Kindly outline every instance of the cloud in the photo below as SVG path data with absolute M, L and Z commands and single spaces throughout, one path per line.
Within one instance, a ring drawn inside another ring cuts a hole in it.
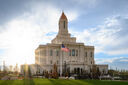
M 113 63 L 115 60 L 123 58 L 121 57 L 114 57 L 112 58 L 96 58 L 95 60 L 97 64 L 98 64 L 111 63 Z
M 28 11 L 29 3 L 30 0 L 10 0 L 12 1 L 8 0 L 0 0 L 0 17 L 1 21 L 0 19 L 0 25 L 5 24 L 7 22 L 8 22 L 14 18 L 20 16 L 21 15 L 26 11 Z
M 32 7 L 35 7 L 30 11 L 26 12 L 20 16 L 18 17 L 16 17 L 12 20 L 3 25 L 0 26 L 1 30 L 0 28 L 0 46 L 1 50 L 5 50 L 5 51 L 2 55 L 2 60 L 5 60 L 6 62 L 6 64 L 13 64 L 13 65 L 17 63 L 20 64 L 22 64 L 26 62 L 29 63 L 34 63 L 34 52 L 37 47 L 41 44 L 43 44 L 50 43 L 53 38 L 54 38 L 58 31 L 58 22 L 61 15 L 61 10 L 52 6 L 50 6 L 46 4 L 42 5 L 43 4 L 36 6 L 32 5 Z M 77 13 L 73 11 L 69 12 L 67 10 L 67 16 L 69 16 L 70 17 L 69 22 L 77 18 Z M 45 9 L 43 12 L 42 9 Z M 30 60 L 31 58 L 31 62 Z
M 65 10 L 71 10 L 69 11 L 76 10 L 78 11 L 79 10 L 86 10 L 84 9 L 95 7 L 99 1 L 100 0 L 67 0 L 63 1 L 57 0 L 51 1 L 53 0 L 48 0 L 47 2 L 57 7 L 58 8 Z M 85 11 L 82 11 L 79 13 L 83 12 Z M 74 3 L 75 3 L 75 4 L 74 5 Z
M 128 58 L 126 57 L 116 57 L 112 58 L 106 58 L 108 59 L 100 58 L 96 58 L 95 60 L 97 64 L 108 64 L 109 66 L 109 68 L 114 69 L 122 70 L 120 69 L 124 70 L 128 70 Z
M 70 31 L 74 34 L 74 36 L 78 37 L 77 38 L 77 41 L 80 42 L 84 42 L 86 46 L 87 45 L 91 45 L 95 46 L 96 53 L 97 52 L 101 52 L 114 55 L 123 54 L 128 54 L 128 44 L 127 46 L 128 38 L 128 33 L 127 35 L 128 29 L 127 30 L 128 26 L 127 24 L 128 22 L 128 17 L 126 16 L 115 16 L 107 18 L 106 18 L 104 22 L 104 24 L 100 25 L 98 25 L 98 26 L 94 28 L 84 29 L 84 31 L 82 32 L 76 32 L 73 30 Z
M 62 10 L 66 11 L 64 10 L 68 11 L 66 10 L 71 11 L 79 11 L 79 15 L 81 13 L 83 13 L 87 11 L 84 9 L 95 7 L 100 0 L 64 0 L 66 1 L 54 0 L 55 1 L 51 0 L 17 0 L 19 1 L 15 0 L 0 0 L 0 20 L 1 18 L 0 25 L 1 25 L 7 22 L 8 22 L 14 18 L 17 17 L 21 16 L 24 13 L 29 12 L 33 10 L 34 10 L 33 12 L 35 12 L 35 9 L 37 10 L 44 11 L 46 11 L 44 10 L 48 8 L 46 7 L 52 6 L 54 8 L 59 8 L 62 12 Z M 44 5 L 43 9 L 42 7 L 40 8 L 39 6 L 43 6 Z M 37 9 L 36 9 L 37 7 L 39 8 Z

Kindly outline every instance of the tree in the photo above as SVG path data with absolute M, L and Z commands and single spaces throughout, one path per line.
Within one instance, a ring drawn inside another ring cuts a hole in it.
M 101 73 L 100 74 L 99 68 L 95 65 L 93 65 L 91 69 L 90 67 L 90 75 L 92 79 L 95 78 L 93 79 L 98 79 Z
M 98 67 L 97 68 L 97 77 L 99 78 L 101 74 L 101 73 Z
M 48 71 L 44 71 L 46 72 L 44 74 L 45 78 L 49 78 L 49 74 Z
M 114 70 L 108 70 L 108 74 L 111 76 L 114 76 Z
M 53 67 L 52 77 L 56 79 L 58 78 L 58 76 L 57 67 L 55 63 Z
M 93 78 L 97 78 L 97 69 L 96 65 L 93 65 L 92 68 L 92 76 Z

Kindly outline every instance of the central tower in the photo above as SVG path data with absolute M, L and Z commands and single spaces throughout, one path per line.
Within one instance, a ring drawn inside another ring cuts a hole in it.
M 62 35 L 68 35 L 69 34 L 68 31 L 68 22 L 67 18 L 64 13 L 63 11 L 62 14 L 59 20 L 59 33 L 57 34 Z
M 52 43 L 57 44 L 61 44 L 65 42 L 74 42 L 75 43 L 76 42 L 76 38 L 75 37 L 71 37 L 70 33 L 68 33 L 68 20 L 65 14 L 64 13 L 63 11 L 59 20 L 59 25 L 58 23 L 59 27 L 59 31 L 57 35 L 52 41 Z

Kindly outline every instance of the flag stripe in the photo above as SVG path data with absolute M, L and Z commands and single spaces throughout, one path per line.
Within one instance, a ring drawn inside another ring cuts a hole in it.
M 69 52 L 69 49 L 68 48 L 63 45 L 65 44 L 62 44 L 61 49 L 62 51 Z

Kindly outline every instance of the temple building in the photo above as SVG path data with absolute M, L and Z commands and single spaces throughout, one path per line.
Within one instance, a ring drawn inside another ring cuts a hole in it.
M 32 72 L 32 74 L 36 74 L 38 70 L 41 73 L 45 71 L 52 72 L 53 70 L 53 66 L 55 65 L 57 66 L 57 70 L 60 75 L 62 75 L 64 72 L 77 73 L 75 72 L 80 73 L 86 72 L 89 73 L 91 68 L 94 66 L 96 66 L 102 72 L 104 71 L 106 74 L 108 71 L 108 65 L 99 65 L 95 64 L 94 57 L 94 50 L 95 50 L 94 46 L 90 46 L 83 44 L 85 43 L 80 43 L 76 42 L 76 37 L 71 37 L 71 35 L 68 31 L 68 20 L 63 11 L 62 14 L 59 20 L 58 26 L 59 24 L 59 29 L 58 33 L 54 39 L 50 41 L 52 42 L 45 45 L 39 45 L 39 46 L 35 51 L 35 64 L 33 64 L 29 65 L 30 68 Z M 62 43 L 67 49 L 68 47 L 69 51 L 67 52 L 61 50 Z M 24 70 L 23 69 L 25 65 L 21 65 L 21 72 L 22 74 Z

